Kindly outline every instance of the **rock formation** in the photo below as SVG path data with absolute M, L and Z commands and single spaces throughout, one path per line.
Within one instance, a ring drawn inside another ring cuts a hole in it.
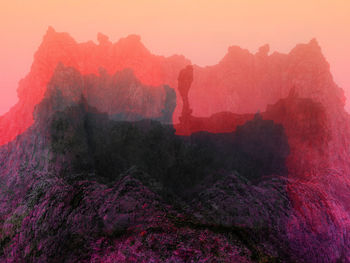
M 0 145 L 6 144 L 27 129 L 33 124 L 33 112 L 35 107 L 43 98 L 49 83 L 58 64 L 61 63 L 67 67 L 72 67 L 83 75 L 87 75 L 92 74 L 99 75 L 102 67 L 109 75 L 113 75 L 117 72 L 126 69 L 131 69 L 138 80 L 143 84 L 147 86 L 158 87 L 165 85 L 175 88 L 177 82 L 176 80 L 179 70 L 190 62 L 182 56 L 173 56 L 167 58 L 151 54 L 143 45 L 140 41 L 140 37 L 132 35 L 122 39 L 115 43 L 111 43 L 106 36 L 98 34 L 99 45 L 91 41 L 84 43 L 78 43 L 70 36 L 66 33 L 59 33 L 50 27 L 47 31 L 39 48 L 35 54 L 33 63 L 30 71 L 26 77 L 20 81 L 18 89 L 19 102 L 7 113 L 0 117 Z
M 67 33 L 57 33 L 50 27 L 35 57 L 30 73 L 21 82 L 19 88 L 19 102 L 6 114 L 0 118 L 0 211 L 1 243 L 0 260 L 6 262 L 213 262 L 350 262 L 350 197 L 350 163 L 350 117 L 344 110 L 344 94 L 334 82 L 327 63 L 316 40 L 297 45 L 289 54 L 270 53 L 267 44 L 254 54 L 235 46 L 229 48 L 227 55 L 216 65 L 205 67 L 194 66 L 182 56 L 164 57 L 152 55 L 141 43 L 138 36 L 130 36 L 114 44 L 103 34 L 98 35 L 98 45 L 91 42 L 77 44 Z

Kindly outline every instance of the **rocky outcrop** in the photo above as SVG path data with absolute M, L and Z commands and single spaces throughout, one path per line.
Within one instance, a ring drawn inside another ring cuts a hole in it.
M 299 87 L 293 86 L 286 97 L 273 104 L 268 105 L 265 111 L 261 113 L 263 119 L 270 120 L 282 125 L 286 133 L 291 151 L 287 159 L 288 175 L 287 192 L 297 215 L 291 217 L 287 224 L 290 225 L 287 236 L 295 254 L 309 262 L 317 261 L 334 262 L 339 258 L 345 262 L 349 261 L 347 251 L 349 246 L 347 233 L 349 228 L 349 220 L 348 199 L 344 194 L 350 186 L 347 176 L 350 167 L 348 162 L 349 158 L 349 115 L 343 110 L 342 95 L 337 86 L 331 81 L 331 77 L 324 59 L 320 54 L 318 44 L 313 40 L 307 45 L 299 45 L 290 53 L 306 61 L 314 61 L 306 64 L 304 70 L 294 74 L 296 76 L 308 73 L 309 80 L 299 76 L 300 80 Z M 238 114 L 231 112 L 216 113 L 208 117 L 199 117 L 195 115 L 197 100 L 188 99 L 190 107 L 194 111 L 193 116 L 187 116 L 186 122 L 182 121 L 175 126 L 178 134 L 189 134 L 201 131 L 207 131 L 217 133 L 237 131 L 240 126 L 253 118 L 253 114 Z M 266 48 L 257 54 L 266 58 Z M 254 105 L 254 101 L 247 97 L 248 105 Z M 319 72 L 318 78 L 311 78 L 315 74 L 316 68 Z M 322 259 L 318 257 L 317 248 L 321 250 Z M 309 84 L 308 88 L 300 89 L 305 83 Z M 254 98 L 257 94 L 251 91 L 250 96 Z M 318 86 L 318 91 L 312 92 L 310 91 Z M 196 94 L 191 88 L 188 94 Z M 300 244 L 304 244 L 301 249 Z
M 180 55 L 168 58 L 152 55 L 141 43 L 138 36 L 130 36 L 113 44 L 102 34 L 98 35 L 99 45 L 92 42 L 78 44 L 68 34 L 55 32 L 50 27 L 36 55 L 30 73 L 20 82 L 19 103 L 0 119 L 0 167 L 1 193 L 0 204 L 1 244 L 0 259 L 5 262 L 43 262 L 47 261 L 88 262 L 138 261 L 171 262 L 208 261 L 247 262 L 258 260 L 265 262 L 350 262 L 350 238 L 349 175 L 350 117 L 344 110 L 344 97 L 340 88 L 333 82 L 329 67 L 316 41 L 298 45 L 288 54 L 269 53 L 269 47 L 263 45 L 255 55 L 238 47 L 230 47 L 226 56 L 216 65 L 208 67 L 189 66 L 180 72 L 190 62 Z
M 283 54 L 275 52 L 269 56 L 267 46 L 262 47 L 259 52 L 253 54 L 248 51 L 236 46 L 230 47 L 224 58 L 216 65 L 205 67 L 194 67 L 194 79 L 192 87 L 189 93 L 189 100 L 195 116 L 202 117 L 208 117 L 213 114 L 220 112 L 226 111 L 243 114 L 246 113 L 255 113 L 258 111 L 265 111 L 267 105 L 276 103 L 279 99 L 287 97 L 291 89 L 294 88 L 297 94 L 303 98 L 310 98 L 317 102 L 321 103 L 328 107 L 343 107 L 345 100 L 342 90 L 334 83 L 329 69 L 329 65 L 322 54 L 321 49 L 316 40 L 312 39 L 308 44 L 299 44 L 288 54 Z
M 100 69 L 103 68 L 108 75 L 113 75 L 117 72 L 126 69 L 131 69 L 136 77 L 143 85 L 163 88 L 163 84 L 171 87 L 175 87 L 177 75 L 180 69 L 190 62 L 182 56 L 174 56 L 166 58 L 161 56 L 157 56 L 150 53 L 141 42 L 139 36 L 132 35 L 121 39 L 115 43 L 111 43 L 106 36 L 99 34 L 98 37 L 99 43 L 97 44 L 91 41 L 84 43 L 77 43 L 68 33 L 59 33 L 50 27 L 47 31 L 39 48 L 35 54 L 33 63 L 30 71 L 26 77 L 20 81 L 18 89 L 19 102 L 7 113 L 0 118 L 0 145 L 6 144 L 27 129 L 33 124 L 33 112 L 36 105 L 42 100 L 47 89 L 47 86 L 51 79 L 58 64 L 61 63 L 65 66 L 74 68 L 83 75 L 93 74 L 100 75 Z
M 143 85 L 134 75 L 131 69 L 125 69 L 122 71 L 116 72 L 113 76 L 104 71 L 101 67 L 99 75 L 89 74 L 91 75 L 81 75 L 76 69 L 69 67 L 65 67 L 63 64 L 59 63 L 47 87 L 45 98 L 58 97 L 55 93 L 60 93 L 61 101 L 67 103 L 77 103 L 83 98 L 89 106 L 96 108 L 97 111 L 105 113 L 109 116 L 114 119 L 130 121 L 144 119 L 155 119 L 170 123 L 172 122 L 172 114 L 176 105 L 176 92 L 167 86 L 159 87 L 155 87 Z M 57 105 L 63 109 L 70 105 Z
M 197 211 L 203 216 L 193 217 L 192 211 L 199 203 L 196 197 L 206 184 L 201 183 L 215 180 L 232 170 L 230 159 L 236 147 L 231 147 L 244 133 L 257 129 L 277 132 L 284 143 L 283 130 L 269 121 L 257 120 L 256 124 L 244 127 L 236 140 L 233 133 L 223 137 L 208 133 L 211 143 L 200 134 L 189 137 L 176 136 L 172 126 L 149 120 L 138 122 L 123 122 L 110 120 L 107 114 L 100 113 L 84 99 L 75 101 L 67 86 L 49 86 L 45 99 L 36 108 L 34 125 L 14 140 L 1 148 L 0 157 L 2 164 L 0 171 L 1 179 L 1 233 L 0 240 L 2 248 L 0 259 L 5 262 L 115 262 L 135 261 L 140 262 L 170 262 L 207 261 L 250 262 L 257 260 L 285 259 L 281 249 L 264 247 L 260 243 L 261 231 L 233 221 L 230 227 L 217 220 L 202 220 L 207 211 Z M 243 162 L 241 171 L 244 177 L 250 174 L 245 165 L 255 150 L 248 147 L 245 151 L 246 157 L 236 153 L 236 168 Z M 249 179 L 245 179 L 241 186 L 250 193 Z M 249 236 L 253 233 L 259 233 L 259 238 Z M 262 142 L 262 148 L 269 147 Z M 281 164 L 286 159 L 282 155 Z
M 219 112 L 248 113 L 255 113 L 259 110 L 264 111 L 267 105 L 275 103 L 289 94 L 290 90 L 294 87 L 299 96 L 313 99 L 331 108 L 338 107 L 342 108 L 345 100 L 342 90 L 334 83 L 327 63 L 316 40 L 312 40 L 310 43 L 297 45 L 289 54 L 274 53 L 270 55 L 268 45 L 264 46 L 255 54 L 235 46 L 230 47 L 224 58 L 216 65 L 205 67 L 193 66 L 195 78 L 188 98 L 191 103 L 193 114 L 198 117 L 208 117 Z M 182 108 L 182 102 L 181 97 L 177 89 L 177 79 L 179 71 L 191 62 L 182 56 L 163 57 L 151 54 L 140 41 L 140 37 L 131 35 L 113 44 L 106 35 L 98 34 L 98 45 L 91 41 L 84 43 L 78 43 L 66 33 L 58 33 L 50 26 L 34 58 L 34 62 L 28 75 L 20 82 L 18 90 L 19 102 L 6 114 L 0 118 L 0 145 L 7 143 L 26 130 L 33 122 L 32 114 L 35 106 L 42 100 L 55 69 L 59 62 L 68 67 L 73 67 L 83 75 L 93 74 L 98 75 L 102 67 L 110 76 L 126 68 L 132 69 L 136 77 L 144 85 L 156 87 L 167 85 L 175 89 L 177 97 L 177 105 L 172 118 L 174 123 L 178 123 Z

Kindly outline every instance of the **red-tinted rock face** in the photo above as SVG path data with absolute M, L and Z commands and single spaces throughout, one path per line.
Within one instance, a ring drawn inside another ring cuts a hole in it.
M 66 33 L 56 33 L 53 28 L 49 28 L 39 48 L 34 57 L 34 61 L 29 74 L 20 82 L 18 90 L 19 102 L 6 114 L 0 118 L 0 145 L 7 143 L 26 130 L 29 126 L 33 124 L 33 111 L 35 106 L 42 100 L 49 82 L 58 63 L 61 62 L 63 65 L 77 69 L 82 75 L 93 74 L 98 74 L 101 67 L 105 69 L 108 74 L 112 75 L 116 72 L 127 68 L 132 69 L 136 77 L 142 84 L 146 85 L 159 87 L 160 85 L 167 84 L 172 87 L 176 87 L 176 81 L 178 73 L 185 65 L 189 64 L 188 60 L 181 56 L 164 57 L 151 54 L 142 44 L 139 37 L 134 35 L 129 36 L 120 40 L 116 43 L 111 43 L 106 36 L 98 35 L 99 45 L 92 42 L 78 43 Z
M 324 58 L 316 41 L 312 39 L 311 43 L 298 45 L 288 54 L 275 53 L 268 55 L 269 48 L 266 44 L 255 55 L 236 46 L 230 47 L 227 54 L 217 65 L 206 67 L 194 66 L 194 78 L 192 88 L 188 95 L 194 115 L 200 117 L 208 117 L 218 112 L 227 111 L 237 113 L 252 113 L 265 110 L 266 105 L 274 103 L 288 95 L 291 88 L 295 88 L 300 97 L 311 98 L 328 106 L 337 105 L 344 106 L 344 97 L 342 92 L 335 84 L 329 71 L 329 66 Z M 115 43 L 110 42 L 106 36 L 99 34 L 97 45 L 92 42 L 78 43 L 66 33 L 58 33 L 49 28 L 34 58 L 30 73 L 20 83 L 18 90 L 19 102 L 6 114 L 0 118 L 0 145 L 7 143 L 27 129 L 33 122 L 32 113 L 35 106 L 42 100 L 47 86 L 58 63 L 77 69 L 82 75 L 93 74 L 98 74 L 101 67 L 110 75 L 126 68 L 132 69 L 135 75 L 143 84 L 156 87 L 166 84 L 175 89 L 177 93 L 177 106 L 173 115 L 173 122 L 178 123 L 182 108 L 181 96 L 177 91 L 177 79 L 179 71 L 191 62 L 181 56 L 164 57 L 153 55 L 143 46 L 138 36 L 132 35 L 122 39 Z
M 195 205 L 199 212 L 198 218 L 225 224 L 246 222 L 247 207 L 251 216 L 260 220 L 258 201 L 279 205 L 280 200 L 285 200 L 280 207 L 282 218 L 276 218 L 273 213 L 274 205 L 264 205 L 264 218 L 288 245 L 296 258 L 301 258 L 305 262 L 334 262 L 339 259 L 349 263 L 350 239 L 347 234 L 350 230 L 350 180 L 347 176 L 350 172 L 350 117 L 344 110 L 344 97 L 342 91 L 333 81 L 328 65 L 315 39 L 307 44 L 297 45 L 289 54 L 269 53 L 269 47 L 265 44 L 255 55 L 238 47 L 230 47 L 226 56 L 216 65 L 207 67 L 189 66 L 190 62 L 182 56 L 166 58 L 153 55 L 141 44 L 139 37 L 130 36 L 113 44 L 103 34 L 98 35 L 98 46 L 92 42 L 77 44 L 67 33 L 57 33 L 50 27 L 36 55 L 30 73 L 21 82 L 18 90 L 19 102 L 5 115 L 0 118 L 0 145 L 11 142 L 0 149 L 1 159 L 0 176 L 6 188 L 6 196 L 0 200 L 1 216 L 5 218 L 4 225 L 9 232 L 5 236 L 18 241 L 16 248 L 7 247 L 6 258 L 14 252 L 26 258 L 30 255 L 25 250 L 26 240 L 31 240 L 41 216 L 46 208 L 55 209 L 50 202 L 55 193 L 47 189 L 43 204 L 36 200 L 37 207 L 20 208 L 20 202 L 28 201 L 24 193 L 32 193 L 31 188 L 35 180 L 44 181 L 37 177 L 38 171 L 47 179 L 50 167 L 60 166 L 60 160 L 53 160 L 54 153 L 49 144 L 49 129 L 38 115 L 50 112 L 55 113 L 63 105 L 50 103 L 50 98 L 60 98 L 52 95 L 58 90 L 66 103 L 78 104 L 82 100 L 82 106 L 92 107 L 111 116 L 122 114 L 124 119 L 133 120 L 132 116 L 139 115 L 143 118 L 161 119 L 164 114 L 170 119 L 172 111 L 164 108 L 174 109 L 175 104 L 167 95 L 169 91 L 164 84 L 176 89 L 176 107 L 172 117 L 177 135 L 190 135 L 201 130 L 213 133 L 230 133 L 254 118 L 256 111 L 262 111 L 258 121 L 269 121 L 283 127 L 291 151 L 287 158 L 288 178 L 270 186 L 262 184 L 256 187 L 234 175 L 220 180 L 212 187 L 207 187 L 199 194 Z M 197 164 L 195 151 L 183 158 L 177 153 L 189 149 L 175 144 L 161 150 L 174 153 L 165 164 L 173 168 L 171 175 L 188 172 Z M 68 139 L 81 139 L 84 143 L 74 145 L 67 158 L 84 153 L 79 158 L 87 162 L 90 154 L 81 144 L 95 148 L 88 132 L 71 136 L 69 132 L 75 125 L 67 126 Z M 85 110 L 74 106 L 69 112 L 79 128 L 85 130 Z M 101 196 L 104 191 L 113 192 L 120 198 L 115 189 L 95 185 L 83 197 L 88 199 Z M 103 251 L 94 256 L 103 260 L 107 250 L 114 248 L 123 249 L 128 243 L 111 236 L 116 243 L 106 245 Z M 86 229 L 85 223 L 96 228 L 98 224 L 90 218 L 75 221 L 75 212 L 71 216 L 73 224 L 67 228 L 75 231 L 75 222 L 80 222 L 79 229 Z M 63 214 L 77 205 L 74 200 L 81 195 L 79 186 L 59 213 Z M 100 210 L 95 216 L 104 222 L 107 232 L 112 221 L 107 212 Z M 147 146 L 153 150 L 144 154 L 147 164 L 157 168 L 158 160 L 148 159 L 155 148 L 153 141 Z M 21 231 L 12 224 L 12 217 L 19 214 L 24 218 Z M 130 144 L 126 156 L 132 160 L 140 147 Z M 159 130 L 155 129 L 143 143 L 160 135 Z M 149 201 L 148 195 L 141 197 L 137 194 L 138 208 L 145 200 Z M 148 231 L 144 230 L 138 234 L 137 242 L 142 242 Z M 114 159 L 94 157 L 99 161 L 114 164 Z M 70 192 L 68 184 L 58 190 L 64 192 L 63 197 Z M 119 217 L 121 226 L 125 218 L 113 210 L 112 216 Z M 98 202 L 99 206 L 109 206 L 109 200 Z M 187 257 L 185 249 L 181 257 L 194 259 L 194 255 Z M 236 206 L 243 203 L 247 206 L 237 210 Z M 50 218 L 53 223 L 57 213 L 53 212 Z M 57 149 L 61 147 L 60 137 L 56 135 L 58 143 Z M 25 241 L 20 240 L 20 233 L 25 233 Z M 33 126 L 33 112 L 38 124 Z M 149 215 L 152 224 L 157 219 Z M 187 227 L 183 230 L 186 235 L 190 233 Z M 135 193 L 149 192 L 136 189 Z M 13 139 L 27 130 L 26 134 Z M 170 237 L 166 229 L 164 236 Z M 112 141 L 119 147 L 118 140 Z M 231 199 L 238 203 L 233 206 Z M 203 235 L 201 230 L 196 234 Z M 232 215 L 237 217 L 234 222 Z
M 117 72 L 113 75 L 109 75 L 102 67 L 98 75 L 93 74 L 85 75 L 81 75 L 81 73 L 72 67 L 65 67 L 63 64 L 59 63 L 50 81 L 47 86 L 45 97 L 48 98 L 53 97 L 55 93 L 59 92 L 65 103 L 77 103 L 83 98 L 90 107 L 94 107 L 99 112 L 107 113 L 111 118 L 121 120 L 155 119 L 165 122 L 171 122 L 172 113 L 176 104 L 176 95 L 174 90 L 166 86 L 153 87 L 144 85 L 136 78 L 131 69 L 126 69 Z M 63 109 L 69 105 L 59 105 Z
M 199 67 L 194 67 L 194 79 L 192 87 L 189 93 L 189 100 L 195 116 L 204 117 L 209 116 L 218 112 L 227 111 L 238 113 L 254 113 L 258 111 L 265 111 L 266 105 L 276 103 L 279 99 L 287 97 L 290 90 L 294 87 L 299 96 L 303 98 L 311 98 L 326 105 L 338 105 L 342 107 L 344 103 L 344 97 L 342 92 L 333 81 L 329 70 L 329 66 L 322 53 L 315 39 L 309 42 L 311 43 L 298 45 L 288 54 L 281 54 L 276 52 L 268 56 L 268 46 L 263 46 L 257 54 L 252 54 L 248 51 L 235 46 L 229 48 L 227 55 L 216 65 L 203 68 Z
M 253 118 L 253 114 L 246 113 L 263 109 L 262 117 L 284 126 L 291 152 L 287 159 L 287 164 L 289 173 L 288 194 L 296 213 L 296 218 L 291 218 L 287 224 L 290 245 L 305 255 L 312 250 L 320 249 L 326 257 L 324 262 L 334 262 L 335 258 L 341 258 L 347 262 L 343 247 L 349 247 L 348 237 L 342 234 L 350 229 L 349 204 L 350 200 L 345 193 L 350 187 L 349 173 L 350 121 L 349 115 L 344 111 L 344 98 L 342 92 L 333 81 L 327 64 L 316 41 L 312 40 L 308 45 L 299 45 L 287 55 L 275 54 L 267 56 L 268 48 L 263 46 L 255 56 L 237 47 L 231 48 L 228 54 L 218 65 L 204 69 L 195 68 L 193 85 L 189 92 L 189 107 L 193 110 L 193 114 L 176 126 L 177 133 L 186 135 L 201 131 L 219 133 L 235 131 L 238 126 Z M 322 236 L 328 242 L 314 241 Z M 296 245 L 301 241 L 306 247 L 304 249 Z M 311 226 L 311 234 L 307 234 L 307 226 Z M 230 83 L 237 84 L 229 91 Z M 313 261 L 312 254 L 307 260 Z

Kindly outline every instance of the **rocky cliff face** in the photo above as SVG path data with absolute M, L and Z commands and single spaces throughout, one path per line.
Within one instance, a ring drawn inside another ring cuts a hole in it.
M 255 54 L 236 46 L 230 47 L 225 57 L 216 65 L 205 67 L 194 66 L 195 78 L 189 96 L 193 109 L 193 113 L 199 117 L 208 117 L 213 114 L 226 111 L 237 113 L 254 113 L 265 110 L 268 104 L 276 103 L 280 99 L 286 97 L 293 87 L 301 97 L 311 98 L 328 106 L 343 108 L 345 100 L 342 90 L 334 83 L 327 63 L 316 40 L 312 40 L 310 43 L 297 45 L 289 54 L 281 54 L 276 52 L 270 55 L 268 45 L 264 46 Z M 20 83 L 18 89 L 19 102 L 6 114 L 0 118 L 0 145 L 6 144 L 27 129 L 33 122 L 32 113 L 35 107 L 43 98 L 48 84 L 52 77 L 58 63 L 62 63 L 65 67 L 73 67 L 83 75 L 95 74 L 99 75 L 102 67 L 109 76 L 126 68 L 132 69 L 137 79 L 144 85 L 156 87 L 167 85 L 176 90 L 177 100 L 177 105 L 172 117 L 174 123 L 178 123 L 182 108 L 182 101 L 177 89 L 177 79 L 179 71 L 191 62 L 182 56 L 163 57 L 151 54 L 140 41 L 140 37 L 132 35 L 122 39 L 115 43 L 110 42 L 106 36 L 98 33 L 98 45 L 93 42 L 78 43 L 66 33 L 59 33 L 49 27 L 35 56 L 30 72 Z
M 341 96 L 335 84 L 329 85 L 324 80 L 316 93 L 309 93 L 307 89 L 299 91 L 295 86 L 291 88 L 286 98 L 280 99 L 277 103 L 268 105 L 265 112 L 261 113 L 263 119 L 272 121 L 283 126 L 287 136 L 289 145 L 291 150 L 286 163 L 288 170 L 287 195 L 292 204 L 294 214 L 289 217 L 287 229 L 289 244 L 294 250 L 293 254 L 310 262 L 334 262 L 340 258 L 342 262 L 348 262 L 349 241 L 347 233 L 349 228 L 349 220 L 348 199 L 345 194 L 350 187 L 348 178 L 349 162 L 349 115 L 344 111 Z M 239 130 L 240 126 L 253 118 L 252 114 L 237 114 L 230 112 L 223 112 L 214 114 L 209 117 L 197 117 L 194 110 L 192 115 L 183 116 L 180 124 L 176 126 L 178 134 L 189 134 L 200 131 L 208 131 L 216 133 L 234 131 Z M 190 108 L 195 109 L 196 101 L 189 99 Z M 224 197 L 219 197 L 216 205 L 222 204 Z M 308 82 L 310 86 L 320 83 L 315 80 Z M 330 73 L 323 73 L 318 78 L 323 78 Z M 308 45 L 316 47 L 314 41 Z M 309 78 L 316 74 L 310 73 Z
M 130 36 L 113 44 L 103 35 L 98 35 L 99 45 L 92 42 L 78 44 L 68 34 L 55 32 L 50 27 L 36 55 L 31 71 L 19 86 L 19 103 L 0 119 L 0 190 L 1 262 L 216 262 L 350 262 L 350 197 L 349 163 L 350 117 L 344 110 L 344 97 L 341 89 L 333 82 L 329 67 L 316 41 L 298 45 L 288 54 L 270 53 L 268 46 L 263 46 L 255 55 L 238 47 L 232 47 L 218 65 L 202 68 L 197 66 L 186 67 L 190 62 L 181 56 L 166 58 L 153 55 L 142 45 L 138 37 Z
M 0 258 L 3 262 L 157 262 L 220 261 L 235 262 L 249 262 L 261 260 L 289 259 L 288 246 L 280 248 L 277 244 L 280 236 L 266 242 L 268 247 L 259 243 L 265 233 L 255 224 L 243 225 L 232 217 L 228 224 L 221 223 L 220 217 L 230 218 L 223 214 L 215 220 L 207 219 L 207 210 L 198 202 L 205 202 L 206 186 L 231 173 L 233 165 L 243 175 L 233 175 L 226 180 L 237 177 L 243 195 L 251 194 L 251 200 L 245 201 L 252 204 L 260 197 L 251 192 L 250 178 L 260 184 L 269 167 L 276 175 L 275 179 L 283 186 L 276 193 L 265 197 L 270 201 L 274 198 L 285 199 L 286 203 L 281 205 L 287 214 L 290 209 L 285 192 L 284 171 L 274 164 L 263 163 L 251 169 L 247 167 L 255 151 L 249 147 L 239 146 L 241 135 L 232 133 L 220 136 L 213 134 L 200 134 L 189 137 L 178 137 L 171 126 L 152 120 L 130 122 L 109 120 L 108 114 L 99 112 L 83 99 L 75 101 L 63 94 L 58 85 L 54 92 L 49 88 L 44 99 L 36 108 L 34 125 L 14 140 L 1 148 L 1 245 L 3 249 Z M 282 127 L 260 119 L 243 129 L 243 134 L 264 130 L 274 135 L 283 146 L 279 151 L 272 149 L 260 139 L 260 151 L 266 149 L 283 164 L 288 153 L 288 147 Z M 260 185 L 261 192 L 266 188 Z M 216 185 L 223 184 L 219 180 Z M 232 165 L 231 158 L 235 161 Z
M 72 67 L 83 75 L 87 75 L 92 74 L 99 75 L 101 67 L 105 70 L 106 74 L 113 75 L 117 72 L 126 69 L 132 69 L 137 79 L 143 84 L 147 86 L 161 87 L 165 84 L 175 88 L 176 84 L 177 75 L 181 68 L 190 62 L 182 56 L 173 56 L 167 58 L 151 54 L 143 45 L 138 36 L 132 35 L 122 39 L 115 43 L 110 42 L 107 37 L 101 34 L 98 35 L 98 45 L 91 41 L 84 43 L 78 43 L 70 36 L 66 33 L 58 33 L 53 28 L 49 28 L 44 37 L 41 45 L 35 54 L 33 63 L 29 73 L 20 83 L 18 89 L 19 102 L 6 114 L 0 118 L 0 146 L 10 141 L 23 132 L 33 124 L 33 112 L 36 105 L 43 99 L 47 86 L 51 79 L 58 64 L 61 63 L 67 67 Z
M 83 97 L 87 104 L 101 112 L 105 113 L 114 119 L 130 121 L 141 119 L 157 119 L 168 123 L 172 123 L 172 114 L 176 105 L 176 94 L 174 90 L 167 86 L 156 87 L 143 85 L 135 76 L 132 70 L 128 69 L 117 72 L 112 76 L 107 73 L 101 67 L 99 75 L 89 74 L 91 75 L 82 75 L 75 69 L 71 67 L 66 67 L 60 63 L 57 67 L 47 87 L 47 91 L 44 98 L 49 98 L 52 96 L 56 98 L 60 97 L 62 102 L 73 104 L 79 102 Z M 57 107 L 65 108 L 69 105 L 60 105 L 57 102 Z
M 257 54 L 252 54 L 248 51 L 236 46 L 229 47 L 227 55 L 216 65 L 210 66 L 204 68 L 198 67 L 193 68 L 195 77 L 193 83 L 189 96 L 193 109 L 193 114 L 200 117 L 207 117 L 217 112 L 228 111 L 236 113 L 254 113 L 258 111 L 265 111 L 267 105 L 276 103 L 279 99 L 287 97 L 292 88 L 299 96 L 305 98 L 310 98 L 325 105 L 333 107 L 343 107 L 345 99 L 342 90 L 334 83 L 329 70 L 329 65 L 322 54 L 321 49 L 316 40 L 312 40 L 307 44 L 299 44 L 288 54 L 283 54 L 275 52 L 269 56 L 269 46 L 262 46 Z M 211 99 L 215 95 L 215 100 Z

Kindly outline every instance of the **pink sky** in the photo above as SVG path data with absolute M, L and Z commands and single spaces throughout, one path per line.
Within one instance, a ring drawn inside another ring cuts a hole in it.
M 307 42 L 312 38 L 316 37 L 330 65 L 335 80 L 350 96 L 350 76 L 348 71 L 350 58 L 350 0 L 344 0 L 238 0 L 152 0 L 112 0 L 108 1 L 100 0 L 0 0 L 0 33 L 1 37 L 0 56 L 0 114 L 6 112 L 17 100 L 16 92 L 18 81 L 28 73 L 33 59 L 33 55 L 40 43 L 49 24 L 59 31 L 69 32 L 78 41 L 96 40 L 97 31 L 109 35 L 112 42 L 129 34 L 140 34 L 144 44 L 154 53 L 162 55 L 182 54 L 191 59 L 193 63 L 200 65 L 216 64 L 223 56 L 230 45 L 237 45 L 255 52 L 261 44 L 270 43 L 271 51 L 288 52 L 298 43 Z

